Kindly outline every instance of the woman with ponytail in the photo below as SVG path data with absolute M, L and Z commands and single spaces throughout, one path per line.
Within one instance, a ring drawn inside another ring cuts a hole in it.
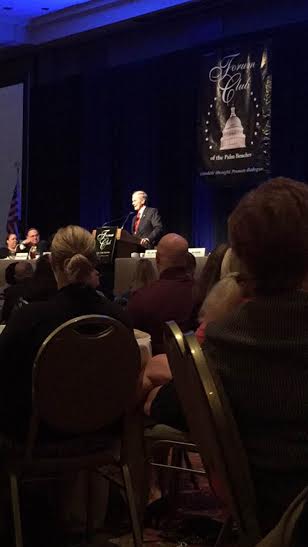
M 6 327 L 0 337 L 1 380 L 0 385 L 0 431 L 12 437 L 23 438 L 26 434 L 32 407 L 31 391 L 32 377 L 32 368 L 35 356 L 44 339 L 56 328 L 66 321 L 75 317 L 88 314 L 99 314 L 113 317 L 130 328 L 130 320 L 122 308 L 109 300 L 93 288 L 93 276 L 96 264 L 95 241 L 89 232 L 78 226 L 68 226 L 58 230 L 53 239 L 51 247 L 51 263 L 57 283 L 58 290 L 55 296 L 44 302 L 34 302 L 17 311 L 11 317 Z

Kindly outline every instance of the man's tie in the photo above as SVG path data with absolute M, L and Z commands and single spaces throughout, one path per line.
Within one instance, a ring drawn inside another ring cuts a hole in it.
M 135 219 L 134 228 L 134 234 L 136 234 L 139 226 L 141 215 L 140 217 L 140 213 L 138 210 L 138 212 Z

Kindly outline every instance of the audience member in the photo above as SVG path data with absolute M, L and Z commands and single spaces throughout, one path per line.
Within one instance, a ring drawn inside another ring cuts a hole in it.
M 0 312 L 1 322 L 2 320 L 2 312 L 4 301 L 4 293 L 7 287 L 16 283 L 15 278 L 15 268 L 17 263 L 18 262 L 14 261 L 10 263 L 9 263 L 6 269 L 5 270 L 5 285 L 1 286 L 0 289 Z
M 188 242 L 178 234 L 171 233 L 164 236 L 158 243 L 156 259 L 159 275 L 159 279 L 149 286 L 137 289 L 128 302 L 128 311 L 132 319 L 134 327 L 147 332 L 151 335 L 153 353 L 162 353 L 163 347 L 163 328 L 165 321 L 175 319 L 183 330 L 188 330 L 191 326 L 192 302 L 192 295 L 193 281 L 187 273 L 187 262 Z
M 187 255 L 187 272 L 191 277 L 193 280 L 195 276 L 195 274 L 197 264 L 195 256 L 190 252 L 188 252 Z
M 152 285 L 153 282 L 157 280 L 157 273 L 152 263 L 149 259 L 144 258 L 137 261 L 136 268 L 133 280 L 130 289 L 126 292 L 115 299 L 115 301 L 125 307 L 127 304 L 129 299 L 136 290 Z
M 6 245 L 7 246 L 0 248 L 0 259 L 6 258 L 9 257 L 15 257 L 18 248 L 17 245 L 17 238 L 16 234 L 12 233 L 11 233 L 7 235 L 6 240 Z
M 245 290 L 242 280 L 246 273 L 238 258 L 235 255 L 233 251 L 229 248 L 224 255 L 221 266 L 221 276 L 225 276 L 216 283 L 208 293 L 199 311 L 198 321 L 200 323 L 195 333 L 200 346 L 204 341 L 206 328 L 210 322 L 219 320 L 228 314 L 247 298 L 254 296 L 251 290 L 249 294 L 245 284 Z M 158 387 L 166 384 L 172 380 L 172 376 L 166 353 L 153 356 L 147 363 L 142 375 L 140 398 L 147 396 L 145 407 L 145 413 L 149 415 L 151 403 L 154 397 L 158 392 Z M 154 393 L 149 393 L 154 389 Z
M 3 364 L 0 391 L 0 431 L 14 437 L 24 437 L 26 432 L 31 411 L 31 386 L 33 361 L 40 346 L 47 336 L 57 327 L 71 318 L 92 313 L 106 315 L 114 317 L 130 328 L 130 322 L 124 311 L 118 306 L 100 295 L 91 287 L 87 286 L 88 281 L 95 267 L 96 259 L 95 242 L 90 233 L 78 226 L 69 226 L 59 230 L 53 239 L 51 251 L 51 263 L 57 281 L 58 291 L 56 295 L 48 301 L 31 303 L 13 314 L 0 337 L 0 359 Z
M 19 263 L 16 261 L 14 261 L 10 263 L 9 264 L 6 268 L 5 273 L 5 279 L 6 285 L 16 285 L 15 272 L 16 265 Z
M 221 264 L 220 275 L 220 279 L 222 279 L 231 274 L 233 275 L 235 273 L 243 272 L 243 266 L 240 262 L 234 251 L 230 246 L 226 251 L 223 257 L 222 263 Z
M 282 177 L 263 184 L 243 198 L 229 218 L 229 236 L 232 247 L 255 283 L 255 297 L 243 304 L 222 320 L 208 324 L 204 349 L 219 374 L 231 403 L 249 459 L 256 490 L 258 515 L 264 533 L 272 528 L 278 521 L 285 509 L 308 482 L 308 405 L 307 363 L 308 345 L 307 331 L 308 313 L 308 294 L 301 289 L 308 276 L 308 186 Z M 160 389 L 157 398 L 162 397 L 162 404 L 169 389 L 174 400 L 174 391 L 172 382 Z M 159 419 L 159 412 L 155 413 L 155 398 L 150 413 Z
M 225 278 L 219 281 L 212 289 L 207 296 L 200 311 L 200 319 L 201 323 L 196 332 L 196 338 L 200 344 L 204 343 L 206 327 L 210 322 L 222 319 L 244 301 L 241 285 L 237 281 L 237 274 L 228 274 Z M 151 358 L 147 363 L 142 373 L 142 377 L 140 399 L 146 398 L 144 409 L 145 413 L 149 415 L 151 411 L 151 405 L 157 394 L 160 386 L 165 385 L 172 380 L 172 375 L 166 354 L 160 354 Z M 172 398 L 168 402 L 169 395 L 164 400 L 165 406 L 163 410 L 164 415 L 161 417 L 162 421 L 167 420 L 169 424 L 174 418 L 175 422 L 178 427 L 177 415 L 180 411 L 178 405 L 173 407 Z M 180 423 L 185 423 L 182 417 Z M 158 399 L 155 404 L 160 404 Z M 169 416 L 172 412 L 172 417 Z
M 11 313 L 18 303 L 20 299 L 25 297 L 25 294 L 30 283 L 33 273 L 33 269 L 31 263 L 27 261 L 21 261 L 16 263 L 14 271 L 15 284 L 8 287 L 4 290 L 4 301 L 2 311 L 2 322 L 7 322 L 9 318 Z
M 23 242 L 19 244 L 19 250 L 22 252 L 28 252 L 30 257 L 31 258 L 35 258 L 36 255 L 40 255 L 44 252 L 48 251 L 48 243 L 44 240 L 40 240 L 40 234 L 36 228 L 30 228 L 27 232 L 26 238 Z
M 152 286 L 153 282 L 157 280 L 157 274 L 155 269 L 150 259 L 143 258 L 138 261 L 136 266 L 136 270 L 131 288 L 132 293 L 141 288 Z
M 94 269 L 90 275 L 89 279 L 87 284 L 94 289 L 98 290 L 100 286 L 100 274 L 98 270 L 96 269 Z
M 24 292 L 23 297 L 27 302 L 44 301 L 55 295 L 57 291 L 57 285 L 54 273 L 52 269 L 49 255 L 43 255 L 37 260 L 32 278 L 25 288 Z
M 206 327 L 209 323 L 215 321 L 222 319 L 243 302 L 243 291 L 237 279 L 238 273 L 228 274 L 216 284 L 208 294 L 199 312 L 199 318 L 200 324 L 196 332 L 196 337 L 200 344 L 204 343 Z
M 228 244 L 224 243 L 219 245 L 209 254 L 199 277 L 194 286 L 194 317 L 197 319 L 201 307 L 207 295 L 215 284 L 218 282 L 221 276 L 221 270 L 223 259 L 228 249 Z M 195 325 L 197 327 L 197 321 Z

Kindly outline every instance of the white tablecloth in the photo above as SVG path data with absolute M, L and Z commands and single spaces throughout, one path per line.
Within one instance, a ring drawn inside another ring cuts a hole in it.
M 141 331 L 137 329 L 134 329 L 134 333 L 135 337 L 140 349 L 141 357 L 141 363 L 142 367 L 144 367 L 149 359 L 152 357 L 152 353 L 151 338 L 149 334 L 145 332 Z

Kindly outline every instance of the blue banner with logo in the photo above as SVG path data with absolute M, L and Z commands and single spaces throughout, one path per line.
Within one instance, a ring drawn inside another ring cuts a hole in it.
M 224 182 L 249 181 L 263 180 L 269 175 L 271 164 L 270 155 L 271 133 L 271 95 L 272 81 L 269 60 L 268 44 L 250 47 L 246 46 L 232 50 L 222 51 L 207 55 L 202 58 L 200 95 L 199 104 L 199 170 L 201 175 Z

